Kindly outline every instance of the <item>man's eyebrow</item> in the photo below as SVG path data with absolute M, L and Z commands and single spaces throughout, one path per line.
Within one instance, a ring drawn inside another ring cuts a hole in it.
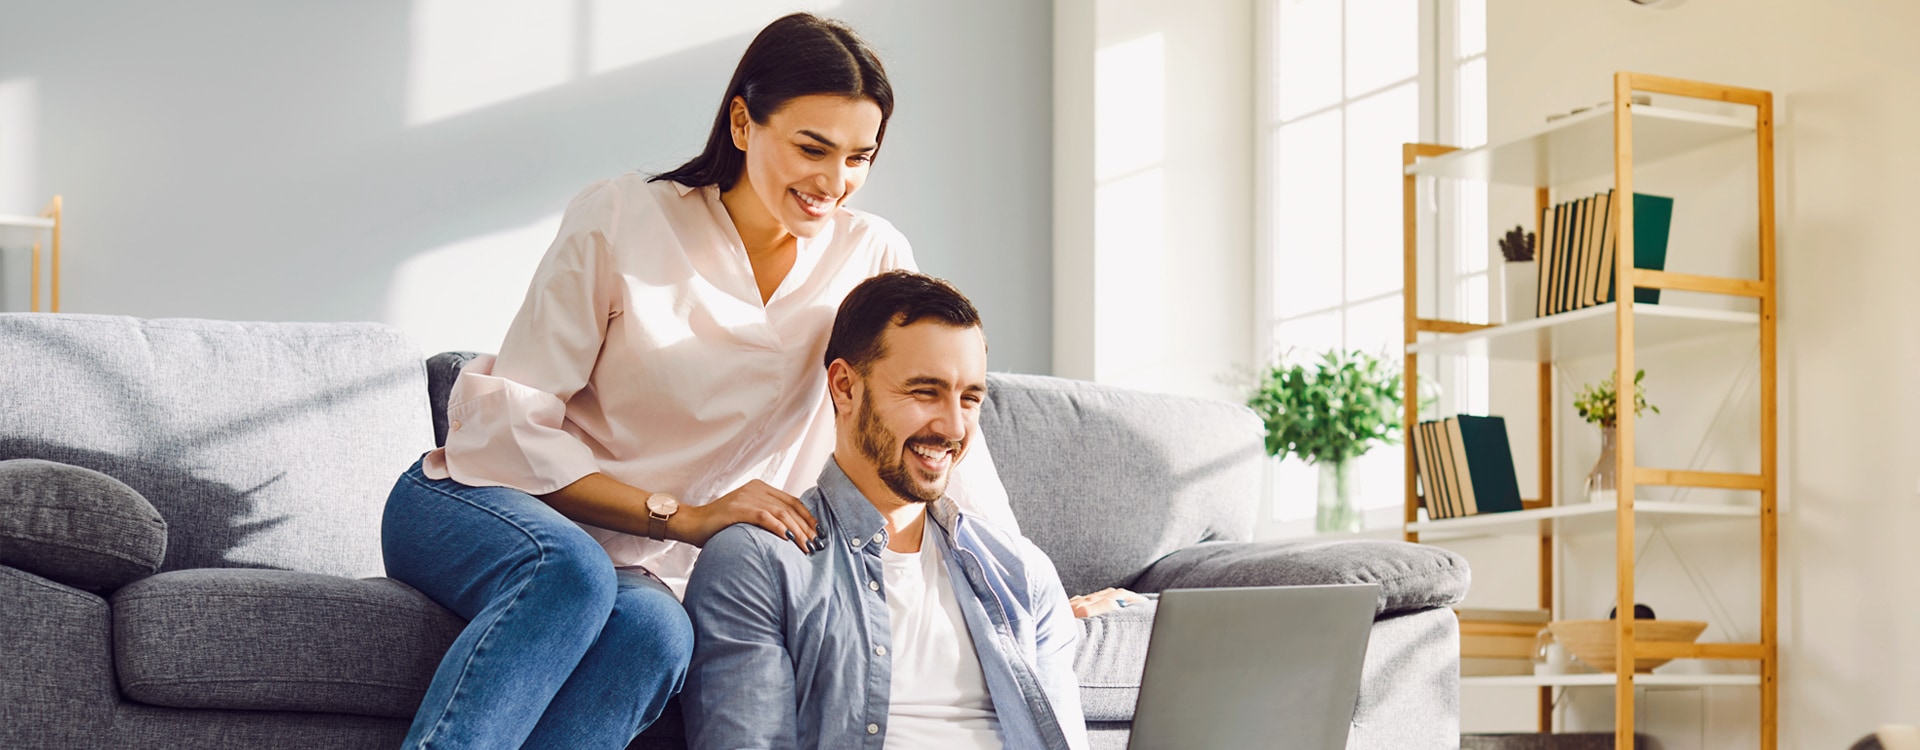
M 830 149 L 838 149 L 840 145 L 812 130 L 802 129 L 797 133 L 814 140 L 826 147 Z M 873 151 L 877 149 L 877 144 L 855 149 L 855 153 L 864 153 Z
M 927 386 L 948 387 L 949 383 L 944 379 L 932 376 L 915 376 L 907 379 L 903 384 L 909 387 L 922 386 Z

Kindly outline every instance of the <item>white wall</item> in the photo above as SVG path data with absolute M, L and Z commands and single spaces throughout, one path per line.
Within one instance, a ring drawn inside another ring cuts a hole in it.
M 800 0 L 670 4 L 575 0 L 258 3 L 200 2 L 6 3 L 0 21 L 0 213 L 35 211 L 52 192 L 65 194 L 69 206 L 63 308 L 73 312 L 275 320 L 384 320 L 405 326 L 428 350 L 496 347 L 566 201 L 587 182 L 633 169 L 660 171 L 698 151 L 735 63 L 753 32 Z M 816 0 L 806 4 L 850 22 L 880 50 L 896 89 L 897 110 L 871 181 L 853 204 L 889 218 L 910 237 L 924 271 L 951 278 L 979 304 L 988 323 L 994 369 L 1047 373 L 1051 361 L 1050 7 L 1018 0 L 955 3 Z
M 1906 222 L 1920 189 L 1911 176 L 1920 159 L 1912 134 L 1920 131 L 1920 49 L 1909 36 L 1920 24 L 1920 4 L 1899 0 L 1692 0 L 1670 11 L 1645 10 L 1623 0 L 1490 0 L 1488 9 L 1490 136 L 1495 140 L 1536 125 L 1545 115 L 1608 98 L 1613 71 L 1630 70 L 1766 89 L 1775 92 L 1780 313 L 1780 525 L 1781 747 L 1843 748 L 1881 723 L 1920 723 L 1920 598 L 1920 549 L 1909 541 L 1920 514 L 1914 488 L 1920 477 L 1920 398 L 1910 384 L 1920 367 L 1920 303 L 1910 290 L 1920 266 Z M 1641 462 L 1743 472 L 1757 469 L 1757 391 L 1734 376 L 1753 356 L 1749 339 L 1678 352 L 1642 353 L 1650 399 L 1667 413 L 1641 421 Z M 1746 531 L 1693 528 L 1644 545 L 1638 596 L 1666 617 L 1714 620 L 1705 640 L 1754 639 L 1759 621 L 1755 542 Z M 1748 142 L 1638 173 L 1640 190 L 1676 195 L 1676 222 L 1669 269 L 1752 276 L 1751 146 Z M 1677 748 L 1756 746 L 1757 689 L 1727 688 L 1653 696 L 1645 722 L 1677 729 L 1702 716 L 1707 727 L 1662 738 Z M 1564 616 L 1604 617 L 1613 585 L 1607 538 L 1568 545 Z M 1598 448 L 1590 427 L 1562 424 L 1561 493 L 1576 490 Z M 1606 729 L 1611 723 L 1611 691 L 1576 691 L 1564 716 L 1570 726 Z M 1522 222 L 1532 198 L 1517 193 L 1494 197 L 1494 227 Z M 1527 550 L 1474 558 L 1477 571 L 1532 565 Z M 1493 390 L 1532 399 L 1531 377 L 1510 372 Z M 1608 363 L 1574 363 L 1561 385 L 1597 379 Z M 1678 663 L 1665 669 L 1737 669 L 1731 665 Z M 1532 456 L 1531 436 L 1517 435 L 1516 455 Z M 1704 492 L 1688 501 L 1723 501 Z
M 1248 0 L 1173 5 L 1145 0 L 1057 0 L 1054 30 L 1054 370 L 1056 374 L 1149 390 L 1240 401 L 1241 397 L 1227 377 L 1252 363 L 1253 93 L 1253 11 Z

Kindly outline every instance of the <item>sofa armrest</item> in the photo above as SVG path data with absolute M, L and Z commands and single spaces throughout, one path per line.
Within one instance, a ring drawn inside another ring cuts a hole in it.
M 1375 583 L 1381 586 L 1378 616 L 1456 604 L 1465 597 L 1471 582 L 1470 568 L 1462 557 L 1441 548 L 1396 541 L 1367 540 L 1287 542 L 1213 542 L 1199 544 L 1168 554 L 1151 565 L 1132 585 L 1136 591 L 1155 592 L 1173 588 L 1204 588 Z
M 137 491 L 108 475 L 87 468 L 37 459 L 0 460 L 0 564 L 69 586 L 106 594 L 132 581 L 152 575 L 163 565 L 167 543 L 167 524 L 152 504 Z
M 452 387 L 460 372 L 467 364 L 480 355 L 472 352 L 455 351 L 436 354 L 426 360 L 429 399 L 436 447 L 444 446 L 448 429 L 447 402 Z

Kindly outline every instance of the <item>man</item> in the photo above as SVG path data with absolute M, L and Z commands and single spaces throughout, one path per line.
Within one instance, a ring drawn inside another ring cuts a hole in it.
M 978 416 L 985 393 L 986 346 L 977 311 L 957 290 L 937 279 L 898 270 L 864 282 L 845 297 L 824 354 L 837 435 L 835 453 L 803 501 L 821 524 L 826 547 L 812 556 L 744 524 L 728 528 L 709 540 L 692 575 L 685 600 L 697 638 L 682 704 L 693 748 L 1084 748 L 1088 744 L 1072 663 L 1078 628 L 1052 563 L 1025 539 L 960 511 L 944 493 L 954 468 L 978 436 Z

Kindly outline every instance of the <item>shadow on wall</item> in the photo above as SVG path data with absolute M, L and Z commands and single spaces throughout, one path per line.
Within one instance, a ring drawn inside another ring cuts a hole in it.
M 254 495 L 284 475 L 252 488 L 233 487 L 198 477 L 186 467 L 134 456 L 104 452 L 18 437 L 0 437 L 0 460 L 34 458 L 88 468 L 118 479 L 145 497 L 168 523 L 168 542 L 162 570 L 236 567 L 289 569 L 282 566 L 229 559 L 228 554 L 245 546 L 250 538 L 271 532 L 285 522 L 284 517 L 253 521 L 244 520 L 256 515 Z
M 965 190 L 972 208 L 1000 214 L 1015 236 L 953 253 L 968 264 L 953 280 L 981 273 L 1006 290 L 981 292 L 1020 300 L 1010 314 L 1035 322 L 1049 319 L 1048 90 L 1020 69 L 1044 62 L 1050 30 L 1028 22 L 1050 14 L 1019 5 L 907 8 L 871 1 L 666 6 L 597 0 L 493 4 L 487 8 L 446 0 L 405 3 L 330 3 L 260 6 L 192 2 L 163 6 L 122 2 L 82 9 L 58 4 L 11 7 L 0 35 L 0 81 L 32 81 L 38 170 L 27 184 L 69 195 L 66 308 L 85 312 L 250 320 L 475 320 L 469 327 L 430 332 L 424 350 L 495 348 L 568 199 L 589 182 L 633 169 L 663 171 L 698 153 L 729 75 L 751 33 L 786 10 L 810 6 L 849 20 L 879 46 L 903 94 L 884 165 L 856 204 L 890 217 L 918 241 L 923 267 L 941 242 L 962 242 L 977 221 L 951 209 Z M 1029 350 L 1027 368 L 1045 368 L 1046 336 L 1010 329 L 1001 351 Z M 993 41 L 1014 50 L 967 66 L 940 65 Z M 933 142 L 943 134 L 976 136 L 988 143 L 970 150 Z M 888 180 L 934 186 L 933 190 L 886 190 Z M 398 280 L 395 273 L 415 256 L 424 262 Z M 996 175 L 1005 187 L 976 196 Z

